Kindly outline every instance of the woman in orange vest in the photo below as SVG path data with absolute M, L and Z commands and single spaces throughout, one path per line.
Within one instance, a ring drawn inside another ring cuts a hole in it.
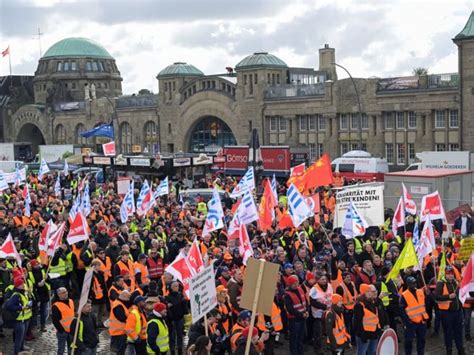
M 375 355 L 379 337 L 381 336 L 384 324 L 381 323 L 381 320 L 387 317 L 383 317 L 384 309 L 376 304 L 377 292 L 375 286 L 366 284 L 360 284 L 360 296 L 354 307 L 354 314 L 353 318 L 354 334 L 356 335 L 357 351 L 357 355 Z
M 325 320 L 325 327 L 327 335 L 327 342 L 331 349 L 333 355 L 335 355 L 343 353 L 345 348 L 349 345 L 350 339 L 350 335 L 346 329 L 343 315 L 344 313 L 343 297 L 338 294 L 333 294 L 331 300 L 332 302 L 332 306 L 330 310 L 326 311 Z
M 426 322 L 429 318 L 425 308 L 425 294 L 424 289 L 417 289 L 417 282 L 416 278 L 409 276 L 406 280 L 407 286 L 407 290 L 403 292 L 400 301 L 401 315 L 405 325 L 405 354 L 411 355 L 412 351 L 412 341 L 416 336 L 417 350 L 417 354 L 423 354 L 425 347 L 426 326 Z

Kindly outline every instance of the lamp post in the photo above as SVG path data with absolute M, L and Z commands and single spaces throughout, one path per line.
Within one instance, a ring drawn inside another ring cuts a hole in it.
M 332 64 L 343 69 L 348 75 L 353 85 L 356 95 L 356 96 L 358 107 L 359 127 L 358 126 L 359 132 L 359 149 L 362 149 L 362 130 L 361 123 L 362 111 L 360 98 L 357 86 L 352 76 L 349 71 L 345 67 L 334 62 L 330 63 Z

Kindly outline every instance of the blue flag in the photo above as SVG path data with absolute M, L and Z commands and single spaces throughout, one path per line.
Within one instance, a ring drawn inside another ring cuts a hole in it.
M 87 138 L 97 136 L 108 137 L 112 139 L 114 139 L 114 132 L 113 125 L 111 124 L 104 124 L 97 127 L 95 127 L 90 130 L 82 132 L 79 133 L 80 136 Z

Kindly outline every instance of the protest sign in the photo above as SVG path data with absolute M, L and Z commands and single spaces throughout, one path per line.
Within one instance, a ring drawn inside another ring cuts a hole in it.
M 203 317 L 217 305 L 217 301 L 215 283 L 215 276 L 213 266 L 212 264 L 206 267 L 200 272 L 194 276 L 189 280 L 190 302 L 191 306 L 192 322 L 195 323 Z
M 459 252 L 458 259 L 464 261 L 469 260 L 471 254 L 474 250 L 474 238 L 465 238 L 462 242 L 462 244 Z
M 366 220 L 369 226 L 380 226 L 384 224 L 384 212 L 383 189 L 383 185 L 367 185 L 365 186 L 344 188 L 336 194 L 336 203 L 334 228 L 339 228 L 343 227 L 346 213 L 351 201 L 353 202 L 361 216 Z

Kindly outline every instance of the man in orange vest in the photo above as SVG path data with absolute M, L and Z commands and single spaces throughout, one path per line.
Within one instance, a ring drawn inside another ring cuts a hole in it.
M 268 333 L 268 338 L 264 342 L 264 346 L 265 344 L 263 355 L 274 355 L 274 351 L 275 341 L 279 339 L 280 333 L 283 329 L 283 325 L 281 315 L 281 311 L 276 302 L 275 298 L 272 304 L 272 309 L 271 316 L 268 316 L 261 313 L 257 314 L 256 327 L 263 333 Z
M 147 321 L 144 312 L 145 298 L 141 296 L 137 296 L 134 300 L 132 306 L 130 307 L 128 316 L 126 322 L 125 328 L 127 336 L 128 348 L 135 351 L 136 354 L 146 354 L 146 331 Z M 129 351 L 129 353 L 134 353 L 131 351 Z
M 288 289 L 283 296 L 289 324 L 289 332 L 290 340 L 289 338 L 290 355 L 299 355 L 304 354 L 304 348 L 303 350 L 306 319 L 309 317 L 308 307 L 305 294 L 299 285 L 299 281 L 297 275 L 292 275 L 287 280 Z
M 53 300 L 51 314 L 52 322 L 55 328 L 58 342 L 58 347 L 57 354 L 63 354 L 66 347 L 71 324 L 74 317 L 74 312 L 75 312 L 73 300 L 68 298 L 68 293 L 67 288 L 61 287 L 56 290 L 56 296 Z
M 462 336 L 463 332 L 463 315 L 462 306 L 459 299 L 459 288 L 455 278 L 453 267 L 451 265 L 447 265 L 445 271 L 445 280 L 438 280 L 435 291 L 435 300 L 437 301 L 443 329 L 446 351 L 448 355 L 452 354 L 453 338 L 458 352 L 458 354 L 464 355 L 463 340 Z
M 120 294 L 117 300 L 113 301 L 111 307 L 109 327 L 109 332 L 111 339 L 111 350 L 115 352 L 118 355 L 125 355 L 127 344 L 126 324 L 129 313 L 128 306 L 130 299 L 131 295 L 129 291 L 125 290 L 120 293 Z
M 149 274 L 147 266 L 147 258 L 146 254 L 141 253 L 138 257 L 138 261 L 134 263 L 135 271 L 135 275 L 136 285 L 141 288 L 145 293 L 148 288 L 148 285 L 150 281 Z
M 91 284 L 91 289 L 89 297 L 92 302 L 93 313 L 96 315 L 98 323 L 98 328 L 104 328 L 103 321 L 107 308 L 108 298 L 107 287 L 105 281 L 105 277 L 103 272 L 101 269 L 102 263 L 99 259 L 92 260 L 91 266 L 93 270 L 93 276 Z
M 333 294 L 331 299 L 332 303 L 331 309 L 326 312 L 325 317 L 325 327 L 327 335 L 327 342 L 331 349 L 333 355 L 335 355 L 343 353 L 345 348 L 349 345 L 350 339 L 350 335 L 346 329 L 343 315 L 345 310 L 343 303 L 343 297 L 338 294 Z
M 122 250 L 120 253 L 120 259 L 115 265 L 113 271 L 113 275 L 116 276 L 120 275 L 124 276 L 124 271 L 127 271 L 130 277 L 130 290 L 132 293 L 135 289 L 135 275 L 133 263 L 129 258 L 130 256 L 130 252 L 126 250 Z
M 416 336 L 417 350 L 417 354 L 424 354 L 426 330 L 426 322 L 429 318 L 425 308 L 425 294 L 424 289 L 417 289 L 417 281 L 414 277 L 410 276 L 406 279 L 407 286 L 407 290 L 403 292 L 400 301 L 401 314 L 405 327 L 405 355 L 412 355 L 412 341 Z
M 343 282 L 336 288 L 335 292 L 341 296 L 343 300 L 343 305 L 345 310 L 343 314 L 344 316 L 345 326 L 347 331 L 351 336 L 352 341 L 350 342 L 355 344 L 355 337 L 352 330 L 353 311 L 355 303 L 357 296 L 357 291 L 355 286 L 351 278 L 351 274 L 345 270 L 342 274 Z

